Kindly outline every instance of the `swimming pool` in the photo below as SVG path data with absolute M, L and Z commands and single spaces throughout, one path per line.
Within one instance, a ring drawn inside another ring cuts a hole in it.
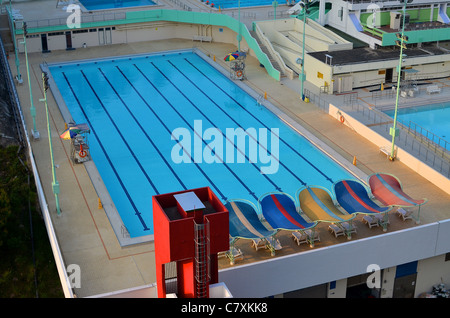
M 76 123 L 86 123 L 91 127 L 90 144 L 90 154 L 131 237 L 137 237 L 153 234 L 152 195 L 209 186 L 223 202 L 228 199 L 246 199 L 256 203 L 259 197 L 270 191 L 283 191 L 292 195 L 303 185 L 321 185 L 331 190 L 333 182 L 346 178 L 353 178 L 350 173 L 291 128 L 232 81 L 199 56 L 191 51 L 128 57 L 49 66 L 50 71 L 71 114 Z M 280 160 L 275 173 L 261 173 L 261 167 L 269 167 L 269 163 L 256 156 L 251 163 L 251 138 L 247 136 L 245 146 L 239 145 L 237 136 L 233 145 L 225 131 L 240 128 L 249 132 L 253 127 L 259 143 L 263 144 L 264 134 L 267 140 L 266 148 L 258 150 L 274 157 L 276 149 Z M 220 147 L 207 148 L 214 143 L 216 137 L 225 150 L 221 153 Z M 214 135 L 208 136 L 207 132 L 224 132 L 222 139 Z M 237 161 L 242 154 L 244 158 L 242 164 Z M 177 163 L 180 158 L 190 162 Z M 228 148 L 234 152 L 228 158 Z M 190 138 L 191 144 L 182 142 Z
M 112 0 L 114 1 L 106 0 L 80 0 L 83 6 L 88 10 L 95 10 L 112 9 L 128 7 L 144 6 L 151 5 L 155 5 L 156 3 L 150 0 Z
M 239 5 L 238 0 L 209 0 L 210 3 L 214 3 L 214 7 L 219 8 L 219 5 L 221 9 L 233 8 L 238 8 Z M 273 0 L 241 0 L 240 3 L 240 7 L 244 7 L 263 6 L 272 6 Z M 278 0 L 279 4 L 284 4 L 283 2 L 279 1 Z M 206 0 L 202 1 L 206 3 Z
M 407 126 L 417 130 L 417 131 L 433 141 L 450 150 L 450 144 L 447 142 L 450 141 L 450 102 L 440 103 L 422 106 L 418 106 L 398 109 L 397 120 Z M 384 112 L 389 116 L 394 117 L 395 110 L 392 110 Z M 427 133 L 427 131 L 431 132 L 432 134 Z M 440 137 L 443 140 L 439 140 Z

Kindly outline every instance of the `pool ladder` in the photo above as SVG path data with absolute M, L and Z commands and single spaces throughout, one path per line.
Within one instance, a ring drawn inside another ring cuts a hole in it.
M 259 95 L 256 101 L 257 105 L 260 106 L 262 105 L 262 101 L 265 99 L 264 96 L 265 95 Z

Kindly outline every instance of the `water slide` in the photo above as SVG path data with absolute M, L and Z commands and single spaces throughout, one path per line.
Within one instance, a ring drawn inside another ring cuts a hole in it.
M 353 24 L 358 31 L 361 32 L 363 31 L 363 28 L 357 16 L 353 13 L 349 13 L 349 16 L 353 23 Z
M 444 8 L 446 7 L 442 5 L 441 5 L 439 9 L 439 16 L 443 23 L 448 24 L 450 23 L 450 20 Z

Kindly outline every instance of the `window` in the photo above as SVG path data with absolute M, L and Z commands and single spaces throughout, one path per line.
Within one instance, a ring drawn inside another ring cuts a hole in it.
M 382 75 L 386 74 L 386 70 L 379 70 L 378 73 L 378 75 Z
M 48 33 L 48 36 L 53 36 L 64 35 L 64 32 L 51 32 L 53 33 Z

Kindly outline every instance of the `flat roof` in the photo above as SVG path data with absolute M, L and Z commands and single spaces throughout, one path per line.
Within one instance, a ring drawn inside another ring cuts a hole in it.
M 368 47 L 361 47 L 359 48 L 355 48 L 351 50 L 334 51 L 330 52 L 326 51 L 307 53 L 311 56 L 322 62 L 333 66 L 354 64 L 357 63 L 367 63 L 386 60 L 397 60 L 400 54 L 399 49 L 382 49 L 382 48 L 375 50 Z M 423 48 L 409 48 L 403 52 L 406 57 L 426 57 L 430 56 L 450 54 L 448 51 L 435 46 L 427 46 Z

